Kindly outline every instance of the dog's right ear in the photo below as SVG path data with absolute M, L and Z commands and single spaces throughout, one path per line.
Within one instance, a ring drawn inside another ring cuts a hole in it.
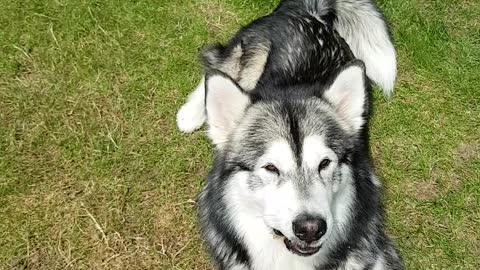
M 227 141 L 229 136 L 244 114 L 245 110 L 251 102 L 249 96 L 230 78 L 226 74 L 216 73 L 206 77 L 206 105 L 208 128 L 208 136 L 218 148 L 222 148 Z

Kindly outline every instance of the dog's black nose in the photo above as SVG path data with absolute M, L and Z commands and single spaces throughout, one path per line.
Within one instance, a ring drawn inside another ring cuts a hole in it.
M 306 243 L 310 243 L 320 239 L 327 231 L 327 224 L 325 220 L 319 217 L 315 217 L 310 215 L 299 215 L 293 223 L 293 231 L 296 236 L 301 240 L 305 241 Z

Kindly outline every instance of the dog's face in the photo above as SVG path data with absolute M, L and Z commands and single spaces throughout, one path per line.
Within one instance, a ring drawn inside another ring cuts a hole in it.
M 276 126 L 263 127 L 265 119 L 260 115 L 265 113 L 265 105 L 260 104 L 249 111 L 234 138 L 229 158 L 235 164 L 241 164 L 243 173 L 248 174 L 243 184 L 236 187 L 242 191 L 249 203 L 256 206 L 256 215 L 261 216 L 266 226 L 275 234 L 281 237 L 288 249 L 298 255 L 307 256 L 316 253 L 328 238 L 335 227 L 342 223 L 338 215 L 343 213 L 341 207 L 348 207 L 344 201 L 338 201 L 343 192 L 350 192 L 350 184 L 348 160 L 350 152 L 349 145 L 351 139 L 328 115 L 327 105 L 316 100 L 293 104 L 298 112 L 306 112 L 301 118 L 290 119 L 272 107 L 270 113 L 277 113 L 270 116 L 273 121 L 269 123 Z M 297 121 L 297 130 L 292 130 L 289 126 L 289 121 Z M 315 126 L 307 128 L 314 120 Z M 295 132 L 301 133 L 295 139 Z
M 329 241 L 334 230 L 341 230 L 346 221 L 350 202 L 346 199 L 354 191 L 349 164 L 351 149 L 365 122 L 364 116 L 366 97 L 363 65 L 354 64 L 341 71 L 320 97 L 314 96 L 309 97 L 252 102 L 247 94 L 227 78 L 220 75 L 213 75 L 207 79 L 207 97 L 206 102 L 210 137 L 218 149 L 224 153 L 226 163 L 236 168 L 229 181 L 230 189 L 241 205 L 235 206 L 236 211 L 241 211 L 261 220 L 269 233 L 278 237 L 292 253 L 302 256 L 314 255 L 323 245 Z

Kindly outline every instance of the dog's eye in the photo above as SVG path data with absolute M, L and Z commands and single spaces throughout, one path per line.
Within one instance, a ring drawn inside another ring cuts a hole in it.
M 272 173 L 279 175 L 279 170 L 272 164 L 268 164 L 263 167 L 263 168 L 269 172 Z
M 325 159 L 324 159 L 320 162 L 318 170 L 319 170 L 319 172 L 323 170 L 328 167 L 331 162 L 331 160 L 327 158 Z

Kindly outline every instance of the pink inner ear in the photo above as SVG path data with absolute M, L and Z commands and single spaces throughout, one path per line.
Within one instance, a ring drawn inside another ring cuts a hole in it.
M 348 104 L 347 99 L 344 94 L 344 96 L 341 98 L 340 102 L 337 106 L 337 111 L 341 114 L 347 116 L 349 115 L 346 115 L 348 110 Z

